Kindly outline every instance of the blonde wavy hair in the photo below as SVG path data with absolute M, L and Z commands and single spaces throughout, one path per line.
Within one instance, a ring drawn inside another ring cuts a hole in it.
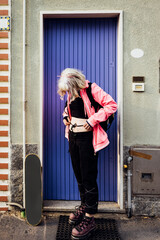
M 63 98 L 66 93 L 67 92 L 71 94 L 71 98 L 70 101 L 74 101 L 75 99 L 75 98 L 79 97 L 78 91 L 84 88 L 85 88 L 85 81 L 86 79 L 84 74 L 79 70 L 71 68 L 67 68 L 62 71 L 59 81 L 58 79 L 58 89 L 57 93 L 60 95 L 62 100 L 63 100 Z

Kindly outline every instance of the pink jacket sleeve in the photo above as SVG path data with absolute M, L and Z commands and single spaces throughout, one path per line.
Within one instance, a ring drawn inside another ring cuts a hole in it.
M 110 115 L 111 115 L 116 112 L 117 108 L 117 104 L 116 103 L 110 95 L 108 94 L 101 88 L 95 83 L 94 82 L 91 86 L 91 90 L 94 100 L 100 104 L 104 108 L 101 108 L 95 113 L 91 116 L 90 116 L 88 120 L 87 120 L 92 127 L 93 127 L 100 122 L 106 121 Z

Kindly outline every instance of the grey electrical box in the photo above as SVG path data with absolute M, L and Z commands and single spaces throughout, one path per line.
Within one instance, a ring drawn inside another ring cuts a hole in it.
M 142 153 L 151 155 L 152 159 L 150 160 L 138 157 L 133 156 L 133 165 L 132 188 L 133 194 L 146 195 L 160 195 L 160 148 L 133 148 L 134 151 Z

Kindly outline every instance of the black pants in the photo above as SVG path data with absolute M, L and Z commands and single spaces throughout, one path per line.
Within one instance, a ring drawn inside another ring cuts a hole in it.
M 70 131 L 69 134 L 69 150 L 71 157 L 73 169 L 78 183 L 78 187 L 80 192 L 81 202 L 81 204 L 85 204 L 86 208 L 86 212 L 90 214 L 93 214 L 97 212 L 98 204 L 98 196 L 97 175 L 97 166 L 98 154 L 97 152 L 95 156 L 92 142 L 93 136 L 93 132 L 91 131 L 87 132 L 75 133 Z

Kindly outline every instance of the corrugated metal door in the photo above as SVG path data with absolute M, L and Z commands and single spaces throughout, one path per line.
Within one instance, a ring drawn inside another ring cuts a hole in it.
M 64 107 L 65 101 L 61 101 L 57 93 L 57 80 L 62 70 L 67 67 L 71 67 L 83 70 L 84 73 L 89 81 L 95 82 L 107 92 L 116 100 L 117 85 L 116 82 L 116 62 L 117 30 L 117 18 L 107 19 L 98 18 L 96 19 L 45 19 L 44 22 L 44 105 L 43 112 L 44 116 L 43 137 L 43 160 L 44 199 L 79 200 L 79 196 L 77 184 L 72 169 L 71 162 L 68 150 L 68 142 L 64 135 L 64 127 L 62 119 L 62 112 Z M 99 200 L 104 201 L 117 201 L 117 128 L 116 118 L 109 132 L 110 145 L 106 149 L 101 151 L 99 157 L 99 172 L 98 176 L 99 194 Z

